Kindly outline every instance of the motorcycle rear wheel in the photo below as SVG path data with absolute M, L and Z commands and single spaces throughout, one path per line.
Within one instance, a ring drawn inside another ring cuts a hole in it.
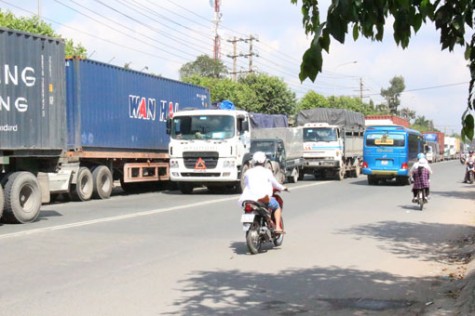
M 418 193 L 418 202 L 420 210 L 423 210 L 424 200 L 424 195 L 423 190 L 420 190 Z
M 273 239 L 274 246 L 276 246 L 277 247 L 282 245 L 284 237 L 284 234 L 279 234 L 281 235 L 276 235 Z M 284 222 L 282 217 L 281 220 L 281 230 L 284 231 Z
M 254 222 L 246 233 L 246 241 L 247 247 L 249 251 L 251 254 L 255 254 L 259 253 L 261 249 L 262 243 L 261 237 L 259 235 L 259 224 L 256 222 Z

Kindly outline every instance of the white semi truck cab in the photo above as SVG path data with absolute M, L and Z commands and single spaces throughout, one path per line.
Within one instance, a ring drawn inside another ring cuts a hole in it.
M 229 189 L 238 192 L 242 191 L 242 176 L 246 169 L 243 156 L 250 151 L 250 133 L 249 112 L 238 110 L 208 109 L 204 110 L 176 111 L 167 123 L 167 132 L 170 136 L 169 148 L 170 164 L 170 180 L 176 183 L 182 193 L 190 194 L 195 187 L 206 186 L 211 192 L 223 189 Z

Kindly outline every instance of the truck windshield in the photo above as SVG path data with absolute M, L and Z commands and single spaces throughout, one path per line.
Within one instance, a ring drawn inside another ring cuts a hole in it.
M 403 134 L 381 133 L 371 133 L 373 134 L 368 134 L 366 138 L 366 146 L 377 146 L 404 147 L 405 145 L 405 137 Z
M 273 141 L 266 141 L 261 140 L 257 141 L 251 141 L 251 145 L 250 152 L 253 153 L 258 152 L 256 151 L 261 151 L 265 153 L 268 155 L 273 154 L 275 145 L 274 147 L 275 142 Z
M 172 128 L 170 136 L 174 139 L 213 139 L 220 140 L 232 138 L 235 134 L 235 121 L 233 116 L 225 115 L 197 115 L 195 116 L 177 116 L 173 118 Z
M 306 142 L 326 142 L 337 141 L 337 134 L 334 128 L 323 128 L 319 127 L 321 128 L 305 128 L 303 134 L 304 134 L 303 138 L 305 143 Z

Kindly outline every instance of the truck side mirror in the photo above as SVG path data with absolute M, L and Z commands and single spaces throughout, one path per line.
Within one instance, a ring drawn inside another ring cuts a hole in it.
M 169 117 L 166 121 L 166 131 L 167 135 L 170 135 L 171 133 L 171 125 L 172 123 L 170 118 Z

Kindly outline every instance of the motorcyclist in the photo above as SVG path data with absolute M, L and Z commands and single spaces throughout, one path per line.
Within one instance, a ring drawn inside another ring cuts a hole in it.
M 281 215 L 282 211 L 280 206 L 276 199 L 273 196 L 273 189 L 281 191 L 287 191 L 286 187 L 278 182 L 274 176 L 271 170 L 264 167 L 267 158 L 264 152 L 259 151 L 254 153 L 253 158 L 254 167 L 246 171 L 244 178 L 245 187 L 239 199 L 240 204 L 247 200 L 262 202 L 266 203 L 274 213 L 275 223 L 276 224 L 275 233 L 280 234 L 284 233 L 281 228 Z
M 467 168 L 468 164 L 471 162 L 472 164 L 475 163 L 475 159 L 474 152 L 473 150 L 469 150 L 469 152 L 464 164 L 465 166 L 465 172 L 464 183 L 467 183 L 469 180 L 469 174 Z
M 421 189 L 425 190 L 426 199 L 430 199 L 430 174 L 432 174 L 431 168 L 423 153 L 419 153 L 417 157 L 418 161 L 414 164 L 410 170 L 409 174 L 413 181 L 413 186 L 412 190 L 413 194 L 413 202 L 417 202 L 417 191 Z

